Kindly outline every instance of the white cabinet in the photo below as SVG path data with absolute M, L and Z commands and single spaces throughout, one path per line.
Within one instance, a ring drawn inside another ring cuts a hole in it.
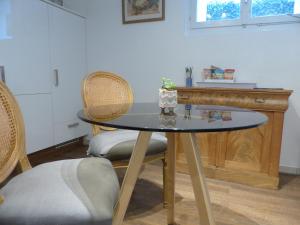
M 6 81 L 7 84 L 15 95 L 26 94 L 47 93 L 51 93 L 51 77 L 49 61 L 50 53 L 49 48 L 48 15 L 48 5 L 43 2 L 35 0 L 0 0 L 6 2 L 6 15 L 5 17 L 8 37 L 0 41 L 0 65 L 5 65 Z
M 29 153 L 52 146 L 54 141 L 52 106 L 52 98 L 51 93 L 52 89 L 50 67 L 49 31 L 48 26 L 48 5 L 43 2 L 35 0 L 0 0 L 1 14 L 2 35 L 0 38 L 0 65 L 4 66 L 6 83 L 12 92 L 16 96 L 23 114 L 26 132 L 26 142 L 27 152 Z
M 77 15 L 71 13 L 47 3 L 39 0 L 0 0 L 0 66 L 4 66 L 5 72 L 6 83 L 17 98 L 23 114 L 26 130 L 26 140 L 27 152 L 30 153 L 82 136 L 88 133 L 89 126 L 78 120 L 76 114 L 78 110 L 82 108 L 80 92 L 80 84 L 87 71 L 86 66 L 85 33 L 85 19 Z M 58 86 L 55 81 L 54 70 L 57 70 Z
M 50 94 L 39 94 L 35 95 L 22 95 L 16 96 L 18 102 L 21 109 L 22 113 L 25 123 L 26 145 L 27 153 L 31 153 L 39 150 L 47 148 L 53 145 L 54 141 L 54 135 L 53 131 L 54 126 L 52 120 L 52 103 L 51 105 L 52 98 Z
M 53 88 L 53 104 L 54 112 L 55 134 L 55 144 L 57 144 L 67 140 L 71 137 L 75 138 L 86 134 L 87 126 L 79 121 L 76 114 L 82 107 L 82 102 L 80 92 L 81 82 L 87 71 L 86 65 L 85 32 L 85 19 L 76 15 L 64 11 L 58 8 L 50 7 L 49 14 L 50 47 L 51 57 L 51 66 L 57 80 Z
M 56 144 L 62 143 L 75 138 L 87 135 L 90 128 L 90 126 L 86 123 L 77 119 L 76 120 L 59 123 L 56 123 L 54 128 L 55 132 L 54 140 Z

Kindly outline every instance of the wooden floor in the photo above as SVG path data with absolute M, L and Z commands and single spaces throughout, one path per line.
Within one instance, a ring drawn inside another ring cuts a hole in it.
M 265 190 L 227 182 L 208 179 L 207 181 L 212 203 L 214 215 L 217 225 L 300 225 L 300 176 L 281 175 L 281 190 Z M 152 164 L 148 164 L 143 170 L 136 186 L 124 224 L 129 225 L 166 225 L 166 211 L 163 207 L 162 202 L 162 170 L 160 162 Z M 176 178 L 176 223 L 182 225 L 197 225 L 199 220 L 193 194 L 190 180 L 188 175 L 177 173 Z M 70 158 L 84 157 L 86 147 L 74 145 L 55 151 L 50 150 L 44 154 L 35 154 L 30 157 L 32 164 L 35 165 L 48 161 Z M 124 175 L 124 170 L 117 170 L 120 178 Z

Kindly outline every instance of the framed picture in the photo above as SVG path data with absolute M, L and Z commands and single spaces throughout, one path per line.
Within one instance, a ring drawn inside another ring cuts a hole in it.
M 165 16 L 165 0 L 122 0 L 122 6 L 123 24 L 136 23 L 143 22 L 147 22 L 164 20 Z

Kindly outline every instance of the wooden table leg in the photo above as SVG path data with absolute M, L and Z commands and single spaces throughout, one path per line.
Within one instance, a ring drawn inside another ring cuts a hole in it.
M 169 133 L 169 131 L 166 135 L 168 140 L 167 150 L 166 154 L 167 160 L 166 158 L 167 164 L 167 174 L 166 178 L 167 182 L 167 188 L 166 192 L 167 202 L 167 219 L 168 225 L 172 225 L 175 224 L 174 216 L 175 206 L 175 166 L 176 162 L 175 145 L 175 133 Z
M 200 225 L 215 225 L 214 219 L 212 213 L 210 199 L 205 180 L 204 172 L 203 170 L 199 148 L 197 144 L 195 134 L 187 133 L 181 133 L 180 135 L 183 145 L 190 172 L 197 206 L 198 208 L 200 219 Z
M 124 178 L 120 192 L 119 198 L 114 210 L 113 222 L 112 225 L 122 225 L 126 211 L 134 188 L 142 165 L 145 157 L 146 152 L 152 133 L 150 132 L 140 131 L 135 146 L 133 150 L 127 170 Z

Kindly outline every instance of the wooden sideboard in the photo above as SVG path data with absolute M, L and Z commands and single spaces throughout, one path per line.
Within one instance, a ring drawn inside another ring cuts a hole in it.
M 288 99 L 293 91 L 280 89 L 243 89 L 221 88 L 182 88 L 177 88 L 178 94 L 178 102 L 185 104 L 223 105 L 245 108 L 261 112 L 268 116 L 268 122 L 264 125 L 259 127 L 246 130 L 217 133 L 198 133 L 197 135 L 201 151 L 204 168 L 207 177 L 219 179 L 248 185 L 258 187 L 273 189 L 277 189 L 279 182 L 279 164 L 281 147 L 282 133 L 284 118 L 284 114 L 288 107 Z M 181 145 L 180 140 L 177 136 L 176 141 L 176 149 L 177 155 L 176 164 L 178 172 L 188 173 L 188 166 Z

